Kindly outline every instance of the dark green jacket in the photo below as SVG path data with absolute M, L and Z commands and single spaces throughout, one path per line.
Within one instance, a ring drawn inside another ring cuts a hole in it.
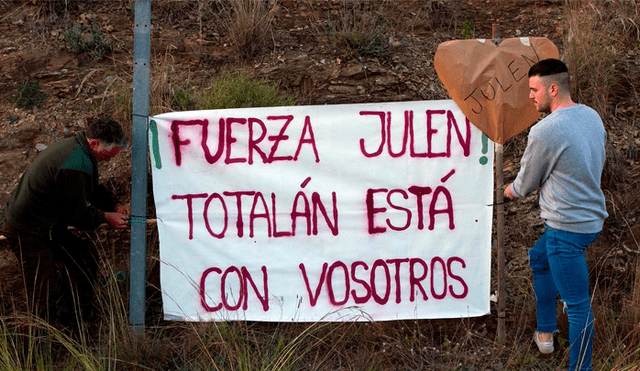
M 82 230 L 92 229 L 106 222 L 104 211 L 113 211 L 117 201 L 114 195 L 98 183 L 98 175 L 97 160 L 88 143 L 84 132 L 80 132 L 74 137 L 63 139 L 51 145 L 37 156 L 35 160 L 23 175 L 7 204 L 6 215 L 7 221 L 20 231 L 49 239 L 55 236 L 56 231 L 65 229 L 70 225 Z

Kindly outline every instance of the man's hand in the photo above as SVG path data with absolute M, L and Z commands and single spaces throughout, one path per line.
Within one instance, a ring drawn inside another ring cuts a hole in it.
M 112 227 L 115 228 L 122 229 L 126 228 L 128 224 L 128 220 L 127 215 L 117 212 L 105 212 L 104 214 L 108 224 Z
M 504 191 L 504 196 L 511 200 L 514 200 L 515 198 L 511 191 L 512 183 L 507 186 L 507 187 Z
M 131 208 L 130 204 L 125 205 L 117 204 L 116 204 L 115 208 L 115 212 L 122 214 L 123 214 L 126 216 L 130 216 L 131 214 Z

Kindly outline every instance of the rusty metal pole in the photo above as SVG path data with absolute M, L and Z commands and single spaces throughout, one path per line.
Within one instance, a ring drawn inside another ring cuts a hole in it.
M 504 209 L 503 182 L 503 144 L 496 144 L 495 153 L 496 175 L 496 188 L 495 193 L 497 209 L 497 217 L 496 224 L 498 260 L 498 306 L 497 310 L 498 320 L 497 332 L 498 342 L 501 345 L 505 345 L 506 341 L 505 337 L 506 301 L 506 279 L 505 264 L 504 233 Z
M 635 273 L 634 292 L 632 298 L 633 318 L 634 323 L 640 326 L 640 255 L 636 255 L 637 262 L 636 265 Z M 636 241 L 636 247 L 640 247 Z M 640 340 L 640 333 L 639 335 L 638 335 Z
M 506 344 L 505 326 L 506 312 L 506 279 L 505 264 L 504 233 L 504 204 L 503 185 L 504 181 L 503 176 L 503 144 L 495 144 L 495 170 L 496 176 L 495 201 L 497 217 L 496 218 L 496 232 L 497 236 L 496 245 L 498 256 L 497 268 L 498 272 L 498 293 L 497 314 L 498 318 L 497 329 L 497 341 L 501 346 Z M 492 24 L 492 41 L 498 46 L 501 41 L 500 29 L 498 24 Z

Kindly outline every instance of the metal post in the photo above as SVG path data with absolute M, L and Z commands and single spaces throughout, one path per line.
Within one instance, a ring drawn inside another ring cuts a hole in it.
M 640 326 L 640 255 L 636 255 L 636 263 L 635 276 L 634 289 L 632 297 L 632 302 L 631 302 L 633 317 L 633 322 Z M 636 240 L 636 242 L 636 247 L 640 248 L 640 244 L 639 246 Z
M 144 332 L 146 292 L 146 236 L 147 176 L 149 89 L 151 0 L 136 0 L 135 5 L 134 61 L 133 80 L 132 152 L 132 202 L 130 264 L 130 323 L 131 329 L 140 334 Z
M 496 222 L 497 226 L 496 234 L 497 232 L 498 270 L 498 306 L 497 310 L 498 320 L 497 332 L 498 342 L 501 345 L 505 345 L 506 341 L 505 336 L 506 300 L 506 283 L 505 260 L 504 237 L 504 208 L 503 181 L 503 144 L 496 144 L 495 153 L 496 177 L 496 185 L 495 194 L 497 209 L 497 218 Z
M 503 144 L 496 144 L 495 149 L 495 160 L 496 182 L 495 194 L 497 210 L 496 228 L 497 240 L 496 244 L 498 255 L 498 262 L 497 266 L 498 274 L 498 304 L 497 313 L 498 317 L 497 330 L 497 341 L 501 346 L 506 344 L 505 326 L 506 310 L 506 282 L 505 261 L 504 238 L 504 196 L 502 191 L 504 182 L 503 175 Z M 492 24 L 492 36 L 493 42 L 499 45 L 501 36 L 498 24 Z

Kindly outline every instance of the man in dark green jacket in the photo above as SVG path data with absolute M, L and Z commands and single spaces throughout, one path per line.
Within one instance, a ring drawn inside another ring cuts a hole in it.
M 50 313 L 39 313 L 64 322 L 74 322 L 70 315 L 79 308 L 83 316 L 88 317 L 95 300 L 94 280 L 97 269 L 97 250 L 95 245 L 84 241 L 68 231 L 69 225 L 81 230 L 94 229 L 105 222 L 114 228 L 126 228 L 131 206 L 120 204 L 114 195 L 98 182 L 98 161 L 108 161 L 128 145 L 124 133 L 119 123 L 106 117 L 88 119 L 88 131 L 79 133 L 74 137 L 63 139 L 51 145 L 40 154 L 22 176 L 6 206 L 5 235 L 13 251 L 22 263 L 25 285 L 32 306 L 38 310 L 49 309 Z M 79 301 L 79 306 L 74 305 L 73 299 Z

